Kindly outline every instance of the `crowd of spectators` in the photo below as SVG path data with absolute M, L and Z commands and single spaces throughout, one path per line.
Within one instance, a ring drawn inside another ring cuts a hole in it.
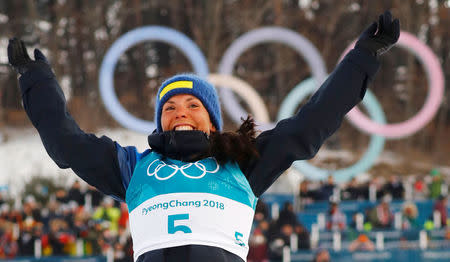
M 46 203 L 39 203 L 33 195 L 27 196 L 18 208 L 0 197 L 0 259 L 26 256 L 29 257 L 37 255 L 46 256 L 67 256 L 84 255 L 102 255 L 106 256 L 108 252 L 112 252 L 115 262 L 123 262 L 132 261 L 132 245 L 130 235 L 128 231 L 128 214 L 126 205 L 103 195 L 91 186 L 84 193 L 78 181 L 73 184 L 69 190 L 62 188 L 56 191 Z M 85 203 L 87 195 L 90 200 L 90 204 Z M 41 244 L 36 246 L 36 242 Z M 40 250 L 36 251 L 41 246 Z
M 261 200 L 257 205 L 252 233 L 249 242 L 250 249 L 248 257 L 248 262 L 257 262 L 282 261 L 283 247 L 295 245 L 297 250 L 311 250 L 311 240 L 310 233 L 298 218 L 294 210 L 292 203 L 288 202 L 282 208 L 277 219 L 270 219 L 267 206 Z M 330 232 L 339 231 L 341 232 L 346 231 L 350 237 L 351 242 L 348 247 L 348 251 L 375 251 L 375 246 L 374 241 L 369 238 L 367 233 L 373 230 L 392 230 L 393 215 L 388 201 L 381 201 L 366 211 L 366 215 L 364 221 L 364 230 L 361 231 L 357 230 L 355 220 L 348 224 L 345 214 L 340 210 L 338 202 L 330 202 L 328 211 L 326 215 L 326 225 L 325 230 Z M 419 225 L 416 220 L 417 216 L 417 208 L 412 202 L 407 202 L 402 209 L 403 217 L 402 230 L 421 229 L 424 225 Z M 443 213 L 442 219 L 446 219 L 447 210 L 446 197 L 440 197 L 435 202 L 434 210 L 440 208 Z M 319 247 L 316 252 L 318 259 L 324 259 L 329 258 L 326 251 Z M 293 241 L 292 235 L 296 235 L 294 244 Z M 401 241 L 405 239 L 398 239 Z
M 411 184 L 406 186 L 404 181 L 395 176 L 390 177 L 386 182 L 379 178 L 375 178 L 362 184 L 354 178 L 346 184 L 340 185 L 335 184 L 332 175 L 325 181 L 316 182 L 305 180 L 299 184 L 300 213 L 302 208 L 313 203 L 324 202 L 328 203 L 328 210 L 325 215 L 325 230 L 331 232 L 337 231 L 349 233 L 350 237 L 349 251 L 361 250 L 372 251 L 376 249 L 374 241 L 368 237 L 367 231 L 376 230 L 393 230 L 394 216 L 391 206 L 392 200 L 402 203 L 401 213 L 402 217 L 400 230 L 405 231 L 413 230 L 432 229 L 426 225 L 434 218 L 428 216 L 427 223 L 421 224 L 418 220 L 419 211 L 414 201 L 429 200 L 433 202 L 431 213 L 439 212 L 441 227 L 447 227 L 447 199 L 446 194 L 448 185 L 439 173 L 433 170 L 429 178 L 406 181 Z M 298 218 L 293 206 L 290 202 L 284 204 L 277 219 L 269 219 L 268 207 L 260 200 L 256 208 L 253 230 L 249 243 L 250 249 L 248 261 L 252 262 L 281 261 L 284 247 L 294 244 L 297 250 L 310 250 L 312 245 L 309 231 Z M 373 198 L 378 200 L 364 210 L 359 210 L 358 213 L 362 213 L 363 230 L 357 229 L 357 212 L 353 213 L 351 219 L 347 219 L 347 215 L 340 209 L 339 204 L 342 201 L 370 202 L 371 193 Z M 330 261 L 329 252 L 319 246 L 315 253 L 314 261 Z M 409 199 L 407 195 L 408 186 L 410 186 L 411 194 Z M 296 243 L 292 243 L 294 234 Z M 445 237 L 450 240 L 450 235 Z M 374 193 L 370 192 L 372 187 Z
M 22 202 L 19 209 L 13 203 L 0 199 L 0 259 L 22 257 L 31 257 L 36 255 L 36 240 L 40 242 L 41 249 L 38 253 L 42 256 L 72 256 L 79 255 L 80 241 L 82 241 L 82 254 L 87 256 L 94 255 L 101 255 L 106 256 L 109 252 L 113 252 L 115 262 L 121 262 L 132 261 L 132 244 L 128 228 L 128 214 L 126 205 L 103 195 L 92 187 L 82 190 L 79 182 L 75 182 L 69 189 L 58 189 L 46 203 L 39 203 L 34 196 L 28 195 Z M 298 249 L 310 249 L 310 238 L 308 230 L 299 222 L 293 208 L 292 203 L 286 203 L 280 212 L 277 220 L 270 219 L 267 205 L 259 201 L 256 209 L 253 229 L 249 242 L 250 247 L 249 261 L 268 261 L 269 258 L 274 261 L 281 259 L 284 246 L 291 244 L 291 235 L 296 233 Z M 89 203 L 85 203 L 88 198 Z
M 128 225 L 128 213 L 126 205 L 105 196 L 92 187 L 83 187 L 77 180 L 69 189 L 61 188 L 55 191 L 47 202 L 40 203 L 33 195 L 26 196 L 19 206 L 6 199 L 0 193 L 0 259 L 36 255 L 36 243 L 40 243 L 39 256 L 50 256 L 101 255 L 113 254 L 115 262 L 132 261 L 132 245 Z M 360 183 L 354 178 L 345 185 L 336 185 L 331 175 L 325 182 L 303 181 L 299 186 L 299 198 L 302 206 L 321 201 L 329 202 L 324 231 L 343 231 L 356 228 L 356 215 L 349 220 L 346 214 L 340 208 L 339 201 L 350 200 L 370 200 L 370 187 L 375 188 L 376 199 L 383 199 L 364 211 L 364 230 L 391 228 L 394 218 L 390 205 L 390 199 L 405 200 L 405 184 L 394 176 L 384 183 L 377 178 L 365 183 Z M 257 205 L 249 245 L 248 262 L 281 261 L 284 247 L 295 245 L 296 250 L 311 250 L 310 232 L 299 220 L 292 202 L 286 202 L 274 220 L 269 212 L 269 208 L 261 199 Z M 413 181 L 414 199 L 435 199 L 433 210 L 440 212 L 441 226 L 447 226 L 447 198 L 443 196 L 445 183 L 440 175 L 432 173 L 432 179 L 427 183 L 423 180 Z M 405 230 L 424 228 L 417 220 L 419 210 L 413 201 L 405 201 L 401 211 L 403 218 L 401 228 Z M 374 243 L 363 233 L 355 236 L 348 250 L 375 250 Z M 327 253 L 319 247 L 316 253 L 317 261 L 326 261 Z
M 348 183 L 340 185 L 336 185 L 332 175 L 325 181 L 314 182 L 309 180 L 303 180 L 299 187 L 299 196 L 305 205 L 316 201 L 329 201 L 332 196 L 336 194 L 336 190 L 340 191 L 339 200 L 370 200 L 370 189 L 374 188 L 376 192 L 375 198 L 378 199 L 388 196 L 392 199 L 417 200 L 436 199 L 448 192 L 448 183 L 444 182 L 444 177 L 434 168 L 430 173 L 430 175 L 423 178 L 419 178 L 409 177 L 400 179 L 399 177 L 394 175 L 389 177 L 387 181 L 382 177 L 377 177 L 365 182 L 359 182 L 354 176 Z
M 331 175 L 326 182 L 312 182 L 305 179 L 299 186 L 299 198 L 302 206 L 321 201 L 330 201 L 330 206 L 326 228 L 330 230 L 335 229 L 343 230 L 347 227 L 345 214 L 340 211 L 338 201 L 366 201 L 371 199 L 370 192 L 372 187 L 374 189 L 373 198 L 379 200 L 376 205 L 364 211 L 364 222 L 371 227 L 379 229 L 388 228 L 392 228 L 394 217 L 390 205 L 391 200 L 396 200 L 403 201 L 402 214 L 402 229 L 418 229 L 422 227 L 417 220 L 419 213 L 418 209 L 414 202 L 416 200 L 424 200 L 428 199 L 435 200 L 433 210 L 439 213 L 441 221 L 441 226 L 447 226 L 447 201 L 448 185 L 438 171 L 432 170 L 428 179 L 417 179 L 408 182 L 410 192 L 409 197 L 406 192 L 405 180 L 401 180 L 396 176 L 390 176 L 387 182 L 380 178 L 376 178 L 364 183 L 360 183 L 354 178 L 350 180 L 347 184 L 339 185 L 335 184 Z M 351 223 L 355 223 L 355 218 L 353 218 Z
M 394 216 L 390 207 L 391 200 L 403 201 L 402 214 L 402 223 L 401 228 L 405 230 L 410 229 L 418 229 L 424 226 L 417 222 L 419 211 L 414 201 L 427 200 L 434 200 L 433 212 L 436 211 L 440 214 L 441 226 L 447 226 L 447 203 L 448 183 L 445 182 L 443 176 L 434 168 L 430 173 L 430 177 L 423 179 L 407 179 L 401 180 L 396 176 L 390 176 L 386 182 L 383 178 L 377 177 L 364 183 L 360 183 L 356 178 L 351 179 L 348 183 L 339 185 L 335 184 L 332 176 L 329 176 L 326 182 L 321 181 L 317 182 L 306 180 L 302 181 L 299 186 L 299 193 L 300 205 L 304 206 L 315 202 L 326 201 L 330 202 L 326 227 L 329 230 L 345 230 L 347 226 L 346 221 L 346 216 L 340 211 L 338 203 L 341 201 L 366 201 L 371 200 L 371 188 L 373 198 L 378 204 L 363 211 L 366 224 L 373 228 L 380 229 L 392 228 Z M 351 223 L 355 224 L 355 218 L 353 218 Z M 409 187 L 409 194 L 406 193 Z
M 259 262 L 274 261 L 281 261 L 284 247 L 296 244 L 298 250 L 310 250 L 310 235 L 308 231 L 298 220 L 291 202 L 286 202 L 281 210 L 277 219 L 270 219 L 267 205 L 263 202 L 259 201 L 256 207 L 251 236 L 249 240 L 249 249 L 248 262 Z M 291 243 L 292 239 L 292 235 L 296 236 L 296 243 Z

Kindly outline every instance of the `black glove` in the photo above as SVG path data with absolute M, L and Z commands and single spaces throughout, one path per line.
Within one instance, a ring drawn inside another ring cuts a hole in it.
M 381 16 L 380 14 L 378 23 L 374 22 L 361 34 L 355 45 L 355 49 L 363 49 L 367 50 L 375 56 L 378 56 L 386 52 L 398 41 L 400 34 L 400 29 L 399 20 L 397 19 L 392 20 L 392 16 L 389 11 L 385 11 Z
M 31 60 L 27 52 L 25 45 L 23 41 L 16 38 L 11 38 L 9 42 L 7 50 L 8 52 L 8 58 L 9 62 L 14 69 L 20 74 L 24 74 L 28 71 L 35 68 L 41 68 L 45 67 L 47 69 L 51 70 L 50 65 L 48 61 L 41 51 L 37 49 L 34 50 L 34 54 L 35 60 Z

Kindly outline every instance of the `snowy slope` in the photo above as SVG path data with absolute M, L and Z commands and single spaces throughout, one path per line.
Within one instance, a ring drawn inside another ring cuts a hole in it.
M 60 178 L 60 181 L 66 181 L 69 183 L 75 179 L 76 177 L 70 169 L 62 170 L 55 164 L 47 154 L 36 130 L 31 128 L 27 129 L 15 129 L 7 128 L 0 131 L 2 138 L 0 144 L 0 186 L 8 185 L 12 194 L 16 193 L 20 190 L 22 185 L 32 177 L 38 175 L 46 177 L 55 177 Z M 140 151 L 144 151 L 147 147 L 147 136 L 123 129 L 105 129 L 96 133 L 98 136 L 105 135 L 118 142 L 123 146 L 132 145 L 136 146 Z

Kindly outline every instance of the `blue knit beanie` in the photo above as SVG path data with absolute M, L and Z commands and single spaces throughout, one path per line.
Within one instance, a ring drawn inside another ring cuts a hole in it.
M 194 96 L 200 100 L 208 112 L 211 122 L 218 131 L 222 131 L 222 121 L 220 104 L 216 90 L 210 83 L 195 75 L 191 74 L 180 74 L 172 77 L 163 82 L 157 93 L 155 109 L 155 120 L 157 127 L 157 131 L 158 133 L 162 132 L 161 119 L 161 115 L 163 106 L 169 99 L 171 97 L 178 94 L 189 94 Z

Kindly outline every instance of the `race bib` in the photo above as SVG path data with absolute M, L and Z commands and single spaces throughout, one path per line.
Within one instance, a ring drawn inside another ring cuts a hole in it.
M 188 163 L 162 157 L 153 151 L 137 163 L 126 194 L 126 200 L 130 214 L 130 225 L 133 242 L 135 261 L 142 254 L 152 250 L 185 245 L 204 245 L 222 248 L 239 256 L 245 261 L 248 251 L 248 240 L 257 199 L 253 193 L 248 182 L 236 163 L 231 162 L 221 167 L 214 158 L 208 158 Z
M 174 193 L 155 197 L 144 202 L 130 213 L 130 222 L 136 260 L 139 255 L 151 250 L 184 245 L 194 244 L 220 247 L 241 257 L 245 260 L 248 252 L 248 240 L 254 213 L 253 209 L 241 203 L 217 195 L 201 193 Z

